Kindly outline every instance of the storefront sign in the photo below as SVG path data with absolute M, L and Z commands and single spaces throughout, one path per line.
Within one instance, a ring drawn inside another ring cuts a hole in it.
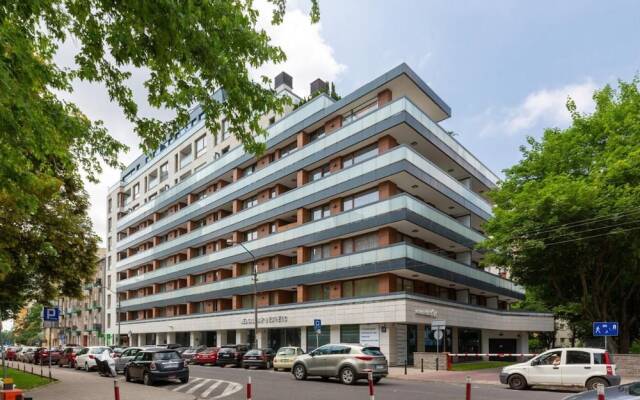
M 274 324 L 287 323 L 289 317 L 285 316 L 273 316 L 271 317 L 259 317 L 258 319 L 258 323 L 259 325 L 270 324 Z M 241 321 L 241 325 L 253 325 L 254 323 L 254 319 L 252 318 L 243 318 Z
M 360 344 L 367 346 L 378 347 L 380 346 L 379 325 L 375 324 L 369 324 L 365 325 L 360 325 Z
M 415 312 L 415 314 L 420 315 L 431 317 L 433 318 L 437 318 L 438 314 L 438 311 L 434 309 L 416 309 Z

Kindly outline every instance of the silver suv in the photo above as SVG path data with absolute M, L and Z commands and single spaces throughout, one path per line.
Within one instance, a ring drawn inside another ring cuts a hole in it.
M 354 384 L 358 379 L 367 378 L 368 371 L 373 371 L 373 379 L 375 384 L 388 374 L 388 367 L 386 358 L 378 347 L 368 347 L 360 345 L 346 344 L 327 344 L 316 349 L 310 353 L 298 356 L 293 363 L 292 372 L 296 380 L 303 380 L 310 376 L 319 376 L 325 379 L 336 376 L 343 384 Z

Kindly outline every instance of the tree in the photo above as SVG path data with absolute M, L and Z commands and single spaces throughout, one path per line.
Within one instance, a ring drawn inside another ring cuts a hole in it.
M 24 318 L 16 320 L 13 330 L 13 338 L 16 343 L 27 345 L 31 345 L 31 346 L 40 344 L 43 338 L 42 317 L 42 311 L 43 307 L 40 305 L 35 305 L 29 308 Z
M 572 126 L 564 130 L 547 129 L 539 141 L 528 138 L 528 145 L 521 148 L 523 159 L 505 172 L 505 179 L 491 195 L 496 204 L 493 217 L 485 226 L 488 238 L 481 246 L 489 251 L 487 262 L 508 268 L 515 280 L 532 290 L 548 308 L 566 307 L 583 322 L 615 320 L 620 322 L 620 336 L 617 341 L 618 351 L 627 352 L 630 344 L 638 335 L 638 307 L 640 303 L 640 219 L 640 95 L 637 78 L 630 82 L 619 82 L 617 89 L 607 86 L 594 93 L 595 110 L 591 115 L 577 113 L 574 101 L 568 100 L 567 107 L 572 116 Z
M 28 301 L 46 302 L 58 296 L 79 296 L 80 281 L 93 275 L 97 240 L 87 215 L 88 200 L 82 184 L 81 173 L 94 182 L 104 164 L 119 168 L 118 155 L 127 148 L 110 136 L 101 121 L 90 121 L 75 104 L 61 100 L 60 93 L 72 91 L 73 80 L 101 83 L 133 124 L 146 152 L 152 152 L 161 142 L 187 124 L 189 108 L 198 102 L 203 108 L 208 128 L 214 135 L 224 114 L 232 133 L 242 142 L 247 150 L 257 153 L 263 150 L 263 130 L 258 123 L 262 114 L 282 111 L 287 98 L 278 96 L 267 84 L 267 78 L 251 79 L 250 70 L 268 62 L 282 62 L 286 57 L 281 49 L 270 44 L 268 35 L 256 26 L 258 13 L 250 0 L 187 1 L 33 0 L 9 0 L 0 3 L 0 316 L 11 317 Z M 175 117 L 167 121 L 140 116 L 131 89 L 127 85 L 130 68 L 143 68 L 150 74 L 145 83 L 150 105 L 174 111 Z M 61 68 L 54 62 L 54 56 L 64 41 L 73 41 L 79 45 L 74 68 Z M 272 23 L 281 23 L 287 0 L 270 0 L 274 7 Z M 319 19 L 317 0 L 311 0 L 311 22 Z M 216 101 L 212 95 L 219 88 L 224 88 L 224 102 Z

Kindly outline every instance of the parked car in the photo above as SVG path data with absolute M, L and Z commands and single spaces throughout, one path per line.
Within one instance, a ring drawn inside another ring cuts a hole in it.
M 153 349 L 151 350 L 144 350 L 137 353 L 134 359 L 127 364 L 124 371 L 126 381 L 141 380 L 147 385 L 151 385 L 160 380 L 179 379 L 181 383 L 187 383 L 189 379 L 189 370 L 187 361 L 181 359 L 180 355 L 175 350 L 163 349 Z
M 605 388 L 605 398 L 608 400 L 638 400 L 640 397 L 640 382 L 634 382 L 632 383 Z M 582 392 L 583 393 L 574 394 L 564 398 L 563 400 L 597 400 L 597 392 L 593 390 Z
M 70 368 L 76 368 L 76 358 L 77 354 L 82 348 L 78 346 L 74 347 L 67 347 L 61 352 L 61 356 L 57 364 L 61 367 L 66 366 Z
M 190 347 L 181 352 L 181 357 L 189 362 L 193 361 L 195 357 L 195 355 L 207 349 L 207 347 L 205 346 L 198 346 L 196 347 Z
M 179 347 L 171 349 L 172 350 L 176 350 L 174 351 L 178 352 L 181 356 L 183 352 L 189 349 L 189 347 L 187 346 L 181 346 L 183 347 Z
M 124 372 L 125 367 L 128 363 L 134 359 L 137 353 L 144 349 L 140 347 L 129 347 L 122 352 L 119 356 L 115 358 L 115 368 L 117 373 Z
M 271 369 L 273 364 L 273 360 L 275 353 L 273 349 L 268 348 L 264 349 L 252 349 L 245 353 L 243 357 L 242 366 L 246 369 L 253 367 Z
M 508 384 L 510 388 L 518 390 L 540 385 L 549 386 L 576 386 L 585 387 L 590 390 L 595 389 L 597 384 L 603 384 L 605 387 L 619 385 L 621 380 L 620 376 L 616 374 L 616 367 L 610 354 L 603 349 L 589 348 L 563 348 L 549 350 L 528 361 L 503 368 L 500 374 L 501 383 Z
M 237 367 L 241 366 L 244 354 L 249 350 L 248 345 L 224 345 L 219 348 L 217 355 L 216 365 L 219 366 L 233 365 Z
M 82 369 L 88 371 L 95 369 L 97 366 L 95 357 L 100 354 L 101 354 L 106 350 L 111 350 L 105 346 L 91 346 L 86 348 L 85 348 L 80 352 L 76 354 L 76 368 Z
M 44 365 L 48 365 L 49 361 L 49 353 L 51 353 L 51 364 L 53 365 L 57 364 L 61 357 L 61 350 L 56 347 L 50 349 L 42 347 L 35 349 L 33 359 L 33 363 L 38 364 L 42 363 Z
M 28 362 L 33 359 L 33 353 L 35 349 L 35 347 L 27 346 L 23 347 L 22 347 L 21 351 L 16 355 L 18 361 L 27 363 Z
M 209 347 L 201 352 L 195 354 L 193 361 L 196 365 L 205 365 L 207 364 L 216 365 L 218 352 L 218 348 L 214 347 Z
M 21 347 L 7 347 L 6 350 L 5 355 L 5 359 L 9 361 L 15 361 L 17 358 L 17 354 L 21 349 Z
M 121 355 L 127 348 L 125 347 L 110 346 L 111 350 L 112 357 L 117 358 L 115 357 L 120 357 Z
M 277 352 L 273 360 L 273 366 L 276 371 L 282 369 L 287 370 L 291 370 L 294 361 L 297 356 L 304 354 L 304 351 L 299 347 L 281 347 Z
M 292 372 L 296 380 L 303 380 L 310 376 L 319 376 L 325 378 L 336 377 L 344 384 L 353 384 L 359 379 L 367 378 L 368 371 L 372 370 L 374 383 L 378 382 L 388 374 L 388 364 L 386 358 L 379 348 L 349 344 L 328 344 L 318 348 L 311 352 L 297 357 L 294 362 Z

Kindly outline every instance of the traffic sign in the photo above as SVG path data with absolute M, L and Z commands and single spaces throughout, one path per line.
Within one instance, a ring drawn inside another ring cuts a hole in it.
M 58 307 L 49 308 L 45 307 L 44 309 L 43 307 L 43 320 L 46 321 L 55 321 L 57 322 L 59 320 L 60 310 Z
M 443 330 L 442 330 L 439 329 L 434 331 L 434 338 L 439 341 L 442 340 L 442 339 L 444 336 Z
M 445 329 L 446 325 L 446 321 L 444 320 L 434 320 L 431 322 L 431 326 L 432 330 L 438 330 Z
M 618 332 L 619 326 L 618 322 L 593 322 L 593 336 L 600 337 L 614 336 L 618 336 Z
M 319 319 L 314 319 L 314 328 L 317 334 L 321 334 L 321 320 Z

